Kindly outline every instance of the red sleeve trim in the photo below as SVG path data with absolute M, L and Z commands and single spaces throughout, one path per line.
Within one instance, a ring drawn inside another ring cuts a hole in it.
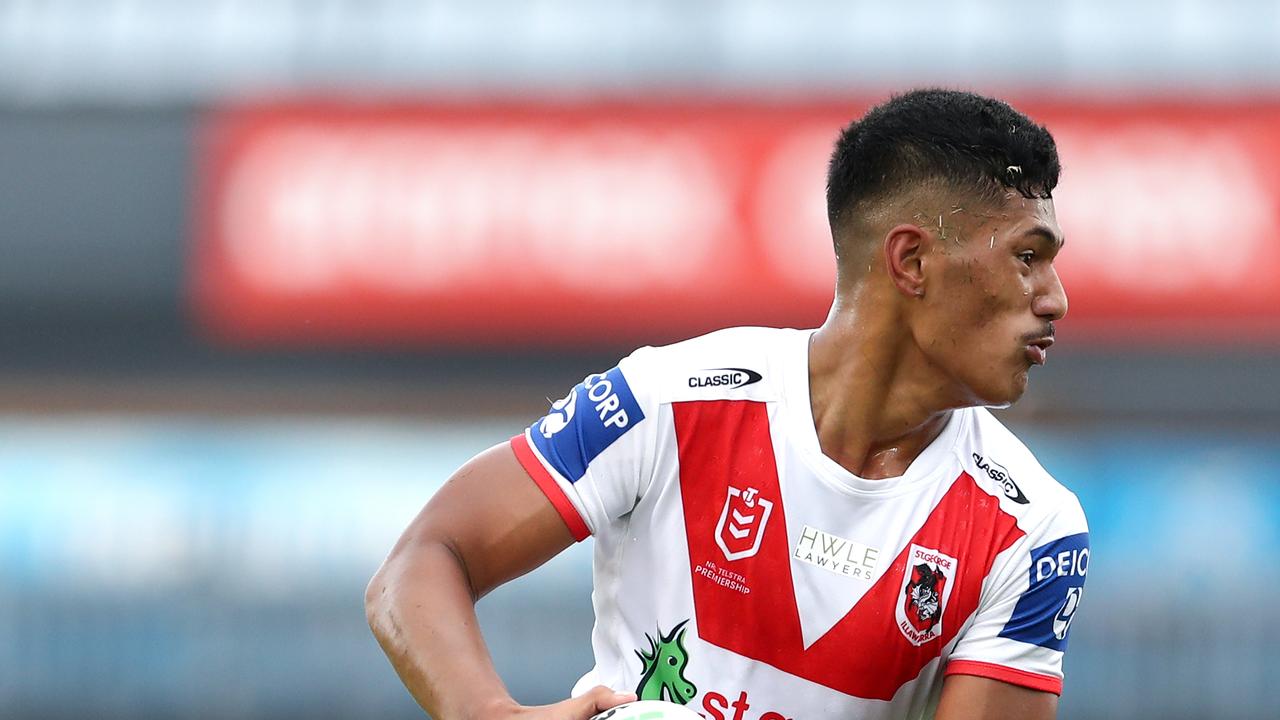
M 945 672 L 946 676 L 958 674 L 985 677 L 1036 690 L 1061 695 L 1063 683 L 1061 678 L 1045 675 L 986 662 L 967 660 L 956 660 L 948 663 Z
M 590 535 L 590 530 L 581 516 L 563 490 L 538 459 L 524 434 L 511 437 L 510 444 L 518 461 L 551 502 L 562 518 L 576 541 L 581 541 Z

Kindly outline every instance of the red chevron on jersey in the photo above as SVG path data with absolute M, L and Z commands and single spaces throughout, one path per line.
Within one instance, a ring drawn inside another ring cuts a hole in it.
M 699 636 L 726 649 L 776 666 L 773 657 L 751 652 L 758 645 L 777 647 L 781 656 L 802 651 L 798 612 L 792 588 L 785 519 L 765 404 L 756 402 L 734 401 L 682 402 L 674 405 L 681 488 Z M 732 560 L 722 548 L 718 528 L 726 497 L 734 491 L 753 493 L 757 507 L 763 502 L 771 503 L 771 520 L 759 529 L 758 551 Z M 717 628 L 713 638 L 703 634 L 703 627 Z
M 888 700 L 939 654 L 978 607 L 981 588 L 997 556 L 1024 535 L 1015 522 L 967 473 L 961 473 L 883 575 L 850 611 L 807 649 L 804 645 L 789 556 L 786 519 L 765 403 L 749 401 L 700 401 L 673 403 L 682 500 L 698 636 L 706 642 L 852 696 Z M 732 510 L 735 490 L 739 497 L 752 493 L 760 535 L 751 539 L 759 551 L 731 560 L 720 543 L 722 509 Z M 765 502 L 771 509 L 767 523 L 758 509 Z

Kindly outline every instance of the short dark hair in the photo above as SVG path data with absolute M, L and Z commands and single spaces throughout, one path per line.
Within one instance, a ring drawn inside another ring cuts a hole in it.
M 921 182 L 940 180 L 958 189 L 969 190 L 982 199 L 996 200 L 1007 190 L 1015 190 L 1027 198 L 1049 198 L 1059 179 L 1060 166 L 1055 143 L 1049 132 L 1004 102 L 967 92 L 941 89 L 918 89 L 891 98 L 845 128 L 836 142 L 827 175 L 827 211 L 833 234 L 838 237 L 838 228 L 868 205 Z

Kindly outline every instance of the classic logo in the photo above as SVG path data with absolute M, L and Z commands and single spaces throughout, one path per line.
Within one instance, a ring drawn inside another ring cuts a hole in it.
M 703 370 L 688 378 L 688 384 L 690 388 L 721 387 L 732 389 L 744 387 L 753 384 L 762 380 L 762 375 L 752 370 L 743 368 L 717 368 Z
M 553 403 L 549 412 L 540 422 L 538 428 L 542 436 L 548 439 L 566 427 L 573 418 L 576 406 L 577 394 L 576 388 L 573 388 L 567 396 Z
M 1015 502 L 1021 504 L 1029 504 L 1029 500 L 1014 481 L 1009 471 L 1002 465 L 975 452 L 971 454 L 977 468 L 985 473 L 1000 485 L 1005 495 Z
M 642 664 L 641 677 L 635 691 L 639 700 L 660 700 L 685 705 L 696 695 L 697 687 L 684 676 L 689 657 L 684 642 L 686 619 L 664 634 L 659 627 L 655 638 L 645 634 L 649 649 L 634 651 Z
M 759 550 L 766 526 L 773 508 L 773 501 L 758 497 L 759 492 L 755 487 L 744 490 L 730 486 L 727 490 L 727 497 L 716 528 L 716 542 L 725 555 L 726 560 L 733 561 L 754 556 Z
M 899 629 L 909 641 L 918 646 L 942 635 L 942 618 L 953 587 L 958 565 L 956 559 L 932 549 L 912 544 L 909 550 L 900 594 L 896 607 L 896 616 Z

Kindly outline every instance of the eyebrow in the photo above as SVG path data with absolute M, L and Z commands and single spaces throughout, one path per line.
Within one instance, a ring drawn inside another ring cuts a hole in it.
M 1027 230 L 1024 234 L 1039 237 L 1057 248 L 1060 251 L 1066 242 L 1065 237 L 1056 236 L 1046 225 L 1035 225 Z

